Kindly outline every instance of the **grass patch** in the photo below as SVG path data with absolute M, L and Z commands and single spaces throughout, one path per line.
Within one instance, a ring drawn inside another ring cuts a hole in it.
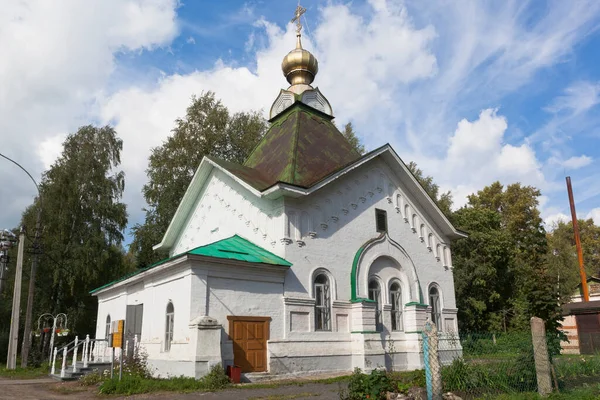
M 65 395 L 70 395 L 88 391 L 88 389 L 84 387 L 78 385 L 66 384 L 60 384 L 49 387 L 51 390 L 57 393 Z
M 217 365 L 205 376 L 199 379 L 184 377 L 175 377 L 168 379 L 163 379 L 149 378 L 137 375 L 123 375 L 123 379 L 119 381 L 118 378 L 107 380 L 100 385 L 99 392 L 103 394 L 115 394 L 128 395 L 164 391 L 186 392 L 201 391 L 214 391 L 226 388 L 230 383 L 221 366 Z
M 47 366 L 41 366 L 34 368 L 17 368 L 13 370 L 4 368 L 4 367 L 0 368 L 0 377 L 4 378 L 15 379 L 34 379 L 49 375 L 49 370 Z
M 600 397 L 600 385 L 594 385 L 575 389 L 558 393 L 553 393 L 546 397 L 542 397 L 537 393 L 533 392 L 496 395 L 489 395 L 481 397 L 481 399 L 490 400 L 539 400 L 543 399 L 548 400 L 598 400 Z

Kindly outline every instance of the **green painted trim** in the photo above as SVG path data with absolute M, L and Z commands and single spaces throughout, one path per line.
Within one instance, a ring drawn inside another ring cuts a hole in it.
M 366 298 L 358 298 L 354 299 L 351 299 L 350 302 L 353 303 L 364 303 L 362 302 L 371 303 L 377 303 L 375 302 L 377 301 Z
M 351 331 L 351 334 L 379 334 L 383 332 L 375 331 Z
M 373 242 L 377 240 L 382 238 L 385 234 L 384 232 L 376 237 L 369 240 L 362 245 L 356 253 L 353 262 L 351 272 L 351 301 L 355 303 L 355 300 L 360 300 L 357 297 L 357 278 L 356 274 L 359 261 L 366 247 Z
M 411 331 L 407 332 L 403 332 L 406 334 L 412 334 L 414 333 L 421 334 L 424 332 L 422 331 Z
M 430 305 L 426 304 L 425 304 L 421 302 L 413 302 L 415 301 L 407 303 L 406 302 L 405 306 L 410 306 L 414 305 L 423 307 L 427 307 Z
M 128 274 L 88 292 L 92 294 L 158 266 L 170 261 L 180 258 L 187 255 L 196 255 L 220 259 L 226 259 L 251 263 L 257 263 L 273 265 L 284 267 L 291 267 L 292 263 L 247 240 L 237 235 L 232 236 L 206 245 L 200 246 L 186 252 L 178 254 L 172 257 L 161 260 L 156 263 Z

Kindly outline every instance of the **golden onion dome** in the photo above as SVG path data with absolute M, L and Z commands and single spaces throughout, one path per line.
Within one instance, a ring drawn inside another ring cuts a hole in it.
M 318 62 L 315 56 L 308 51 L 302 48 L 300 31 L 297 34 L 297 43 L 296 48 L 288 53 L 284 58 L 282 62 L 282 71 L 287 80 L 292 86 L 299 85 L 309 85 L 313 82 L 315 77 L 318 72 Z

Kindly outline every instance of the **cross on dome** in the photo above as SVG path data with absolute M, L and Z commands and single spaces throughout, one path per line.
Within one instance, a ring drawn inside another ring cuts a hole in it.
M 282 62 L 282 70 L 284 75 L 291 86 L 288 90 L 296 93 L 300 93 L 308 89 L 313 89 L 310 85 L 313 81 L 318 71 L 318 62 L 315 56 L 308 51 L 302 48 L 301 39 L 301 32 L 302 26 L 300 18 L 306 11 L 299 3 L 295 11 L 295 15 L 291 22 L 296 24 L 296 33 L 297 39 L 296 48 L 288 53 L 284 58 Z

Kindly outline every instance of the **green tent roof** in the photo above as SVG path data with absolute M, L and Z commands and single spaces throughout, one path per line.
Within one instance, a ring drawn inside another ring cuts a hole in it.
M 195 255 L 223 259 L 227 259 L 252 263 L 257 263 L 275 265 L 286 267 L 290 267 L 292 264 L 286 260 L 264 249 L 237 235 L 213 243 L 198 247 L 188 251 L 160 261 L 148 267 L 136 271 L 100 287 L 90 291 L 91 294 L 120 282 L 172 260 L 179 258 L 186 255 Z

